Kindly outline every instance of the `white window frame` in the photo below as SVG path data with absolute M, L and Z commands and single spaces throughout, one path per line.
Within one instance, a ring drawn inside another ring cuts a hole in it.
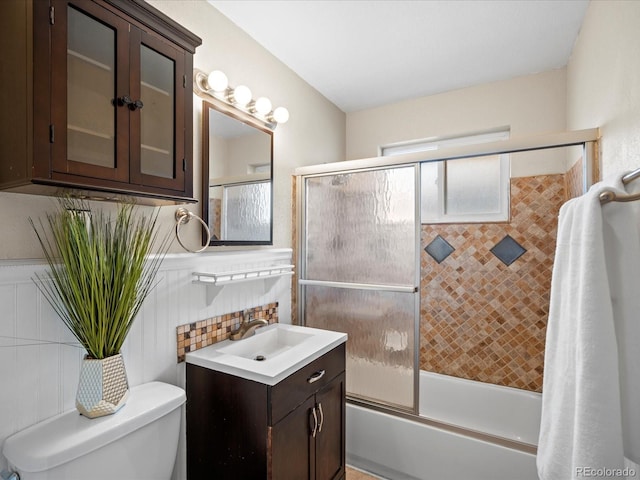
M 447 173 L 446 168 L 448 163 L 457 160 L 452 160 L 438 161 L 438 206 L 436 212 L 431 211 L 425 207 L 425 202 L 423 198 L 421 189 L 421 224 L 438 223 L 490 223 L 505 222 L 509 221 L 510 215 L 510 173 L 509 156 L 505 154 L 499 156 L 500 166 L 499 180 L 500 186 L 498 203 L 499 207 L 499 211 L 491 211 L 468 213 L 452 214 L 447 211 L 446 190 L 446 177 Z M 421 164 L 421 187 L 422 185 L 422 166 L 429 162 L 425 162 Z
M 510 221 L 510 159 L 508 154 L 499 155 L 500 163 L 500 172 L 499 211 L 458 214 L 448 213 L 446 209 L 446 187 L 447 163 L 457 159 L 438 160 L 438 204 L 436 213 L 424 206 L 426 202 L 421 192 L 421 224 L 438 223 L 484 223 L 489 222 L 493 223 Z M 449 147 L 485 143 L 509 139 L 509 129 L 501 129 L 492 131 L 477 133 L 463 136 L 440 138 L 435 138 L 392 144 L 380 148 L 381 156 L 390 156 L 409 153 L 424 152 L 445 149 Z M 421 164 L 421 186 L 423 177 Z

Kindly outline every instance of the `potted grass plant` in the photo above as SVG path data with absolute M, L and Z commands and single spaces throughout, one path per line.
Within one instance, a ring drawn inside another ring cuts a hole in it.
M 91 208 L 87 202 L 67 198 L 59 199 L 58 209 L 36 223 L 30 220 L 49 266 L 48 273 L 34 279 L 46 299 L 87 352 L 81 367 L 75 407 L 89 419 L 114 413 L 126 403 L 129 389 L 121 348 L 144 301 L 155 285 L 155 278 L 169 245 L 169 235 L 159 240 L 156 227 L 157 211 L 151 217 L 136 213 L 132 204 L 119 204 L 115 218 L 101 210 Z M 157 255 L 150 255 L 155 247 Z

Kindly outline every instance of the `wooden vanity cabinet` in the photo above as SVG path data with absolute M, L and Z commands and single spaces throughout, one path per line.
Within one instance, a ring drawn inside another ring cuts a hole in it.
M 8 86 L 11 93 L 11 104 L 3 106 L 0 151 L 0 189 L 25 193 L 54 194 L 61 188 L 107 192 L 93 195 L 107 197 L 111 194 L 132 195 L 171 202 L 193 201 L 192 160 L 193 103 L 192 98 L 193 53 L 202 40 L 141 0 L 9 0 L 1 3 L 0 35 L 4 46 L 2 77 L 4 96 Z
M 187 476 L 189 480 L 214 479 L 323 480 L 344 479 L 345 473 L 345 344 L 341 344 L 275 385 L 271 386 L 187 363 Z

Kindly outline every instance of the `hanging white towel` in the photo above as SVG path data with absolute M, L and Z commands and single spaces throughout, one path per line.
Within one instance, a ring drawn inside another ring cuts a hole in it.
M 640 412 L 638 408 L 640 390 L 637 370 L 640 366 L 639 342 L 640 336 L 640 243 L 638 231 L 638 205 L 615 203 L 600 206 L 599 195 L 604 189 L 613 189 L 625 195 L 624 188 L 617 175 L 616 180 L 602 182 L 593 186 L 588 193 L 563 205 L 559 215 L 558 235 L 551 290 L 551 300 L 546 340 L 541 423 L 537 460 L 538 473 L 541 480 L 566 480 L 583 478 L 596 475 L 600 478 L 621 478 L 625 455 L 636 463 L 640 460 Z

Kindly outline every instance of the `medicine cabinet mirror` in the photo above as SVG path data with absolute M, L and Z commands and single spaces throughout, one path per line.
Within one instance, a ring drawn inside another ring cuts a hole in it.
M 203 189 L 202 200 L 203 216 L 211 231 L 210 245 L 272 245 L 272 180 L 273 132 L 261 124 L 242 112 L 236 112 L 223 104 L 204 100 L 203 104 L 202 117 L 202 167 Z

